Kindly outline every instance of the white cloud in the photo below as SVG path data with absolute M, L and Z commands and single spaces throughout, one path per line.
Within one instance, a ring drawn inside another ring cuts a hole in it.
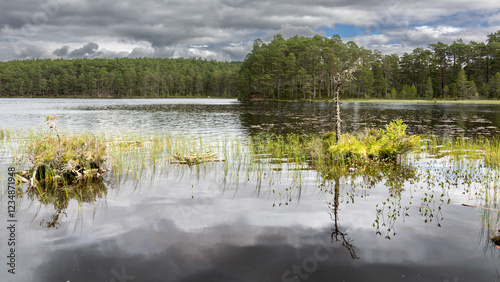
M 79 0 L 48 0 L 44 3 L 33 0 L 6 2 L 0 11 L 0 47 L 2 60 L 37 57 L 54 57 L 53 51 L 64 46 L 69 46 L 69 53 L 92 41 L 100 47 L 92 56 L 136 56 L 140 54 L 164 56 L 199 56 L 209 58 L 242 59 L 256 37 L 262 37 L 267 41 L 279 32 L 286 38 L 294 35 L 311 36 L 322 33 L 320 27 L 333 28 L 337 25 L 353 25 L 359 32 L 348 39 L 364 46 L 376 46 L 380 49 L 403 49 L 425 45 L 437 41 L 450 42 L 461 37 L 465 40 L 485 40 L 487 34 L 497 31 L 500 26 L 500 6 L 497 0 L 389 1 L 361 0 L 313 0 L 309 1 L 289 0 L 264 1 L 222 0 L 199 1 L 193 0 L 168 0 L 164 1 L 150 0 L 139 1 L 124 0 L 119 2 Z M 230 42 L 242 42 L 241 46 L 230 46 Z M 38 48 L 27 47 L 31 44 Z
M 221 50 L 225 52 L 231 56 L 231 58 L 238 60 L 243 60 L 248 53 L 252 50 L 253 46 L 253 42 L 249 41 L 245 42 L 237 43 L 231 43 L 228 45 L 221 48 Z
M 279 34 L 281 34 L 285 39 L 297 35 L 302 36 L 311 37 L 317 34 L 324 35 L 325 35 L 324 31 L 317 32 L 310 27 L 308 26 L 296 26 L 289 24 L 284 24 L 286 25 L 282 25 L 280 29 L 275 31 L 269 32 L 262 38 L 265 41 L 271 41 L 274 35 Z
M 388 30 L 387 33 L 393 40 L 409 45 L 414 46 L 418 46 L 425 45 L 439 41 L 447 42 L 451 39 L 456 40 L 460 38 L 460 34 L 465 31 L 465 28 L 454 27 L 450 26 L 444 26 L 442 25 L 434 27 L 423 25 L 425 26 L 419 26 L 412 28 L 403 28 Z
M 389 43 L 390 39 L 388 35 L 382 34 L 372 34 L 374 35 L 355 36 L 357 37 L 345 38 L 344 40 L 345 42 L 349 41 L 353 41 L 357 44 L 363 46 L 369 46 L 380 45 Z

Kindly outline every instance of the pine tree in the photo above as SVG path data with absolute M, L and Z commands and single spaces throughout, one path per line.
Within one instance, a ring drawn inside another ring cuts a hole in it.
M 432 80 L 430 77 L 427 79 L 426 88 L 426 98 L 429 99 L 434 97 L 434 92 L 433 87 Z

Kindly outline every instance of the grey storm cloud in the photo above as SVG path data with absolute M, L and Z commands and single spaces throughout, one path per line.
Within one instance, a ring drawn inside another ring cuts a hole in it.
M 72 58 L 81 57 L 86 57 L 90 55 L 92 55 L 96 53 L 99 47 L 98 44 L 97 44 L 93 42 L 89 42 L 84 46 L 78 49 L 72 51 L 68 56 Z
M 58 57 L 69 58 L 108 58 L 127 57 L 132 53 L 126 52 L 117 52 L 103 49 L 99 49 L 99 45 L 93 42 L 89 42 L 80 48 L 78 48 L 70 52 L 70 47 L 66 45 L 61 47 L 54 50 L 52 54 Z M 153 56 L 149 52 L 143 55 L 146 56 Z
M 69 48 L 69 46 L 65 45 L 67 46 L 64 46 L 55 50 L 54 50 L 53 54 L 59 57 L 64 57 L 68 54 Z
M 500 22 L 496 20 L 491 11 L 497 11 L 497 0 L 481 0 L 474 2 L 463 0 L 423 1 L 327 0 L 313 0 L 309 1 L 289 0 L 266 1 L 262 0 L 147 0 L 139 1 L 41 0 L 25 0 L 21 1 L 4 1 L 0 10 L 0 50 L 8 50 L 2 57 L 19 58 L 26 53 L 17 46 L 36 45 L 45 50 L 41 57 L 94 57 L 135 56 L 139 54 L 176 56 L 184 54 L 234 60 L 243 59 L 244 53 L 249 52 L 253 41 L 258 37 L 269 40 L 279 32 L 286 38 L 294 35 L 311 36 L 317 34 L 324 35 L 324 28 L 334 29 L 339 25 L 349 25 L 359 27 L 359 37 L 364 36 L 367 31 L 383 32 L 390 24 L 395 30 L 387 33 L 393 41 L 398 40 L 403 44 L 411 45 L 429 39 L 435 40 L 435 34 L 428 30 L 415 30 L 414 27 L 437 21 L 445 17 L 468 11 L 488 12 L 492 28 L 476 31 L 483 36 L 500 28 Z M 129 45 L 126 52 L 118 47 L 111 50 L 98 49 L 105 42 L 115 42 L 116 47 L 126 41 Z M 208 49 L 192 49 L 192 45 L 209 45 Z M 81 48 L 75 48 L 82 42 L 92 42 Z M 39 55 L 38 51 L 27 57 Z M 62 46 L 55 51 L 53 46 Z

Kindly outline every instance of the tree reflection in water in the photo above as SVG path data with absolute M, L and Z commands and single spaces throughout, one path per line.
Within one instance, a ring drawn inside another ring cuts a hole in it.
M 332 241 L 341 242 L 343 247 L 345 247 L 349 252 L 353 260 L 354 259 L 360 259 L 356 254 L 356 248 L 352 243 L 352 239 L 348 236 L 346 232 L 340 231 L 338 224 L 338 212 L 339 206 L 340 184 L 340 178 L 335 178 L 334 181 L 334 197 L 333 201 L 328 202 L 328 207 L 331 209 L 330 216 L 334 222 L 334 226 L 333 231 L 331 235 Z
M 321 172 L 325 180 L 333 180 L 333 191 L 330 191 L 334 197 L 333 201 L 328 202 L 328 206 L 331 211 L 330 214 L 334 222 L 334 231 L 331 238 L 341 242 L 350 252 L 353 259 L 357 258 L 355 254 L 355 249 L 352 245 L 351 241 L 347 235 L 339 230 L 338 225 L 338 213 L 340 190 L 340 184 L 343 179 L 350 180 L 351 191 L 347 193 L 349 197 L 348 202 L 354 203 L 356 194 L 360 191 L 364 191 L 360 197 L 368 196 L 368 190 L 372 189 L 378 184 L 384 181 L 384 185 L 389 189 L 389 196 L 387 200 L 377 205 L 377 216 L 374 222 L 374 226 L 378 235 L 382 235 L 382 228 L 386 229 L 386 233 L 385 238 L 389 239 L 397 234 L 394 229 L 396 218 L 408 216 L 408 208 L 401 205 L 402 192 L 404 191 L 404 183 L 408 181 L 418 182 L 418 175 L 415 168 L 408 164 L 401 161 L 392 160 L 390 161 L 369 161 L 361 164 L 357 162 L 356 169 L 337 169 L 334 167 L 323 166 Z

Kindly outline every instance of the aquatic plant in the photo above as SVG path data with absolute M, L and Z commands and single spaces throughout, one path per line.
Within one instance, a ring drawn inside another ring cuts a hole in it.
M 42 188 L 46 191 L 49 187 L 56 188 L 62 186 L 67 186 L 77 182 L 85 181 L 94 178 L 100 178 L 102 173 L 104 173 L 106 148 L 102 139 L 88 133 L 84 134 L 60 134 L 56 125 L 56 117 L 46 116 L 46 123 L 56 136 L 46 131 L 30 132 L 27 142 L 24 148 L 24 158 L 27 162 L 28 170 L 23 171 L 18 177 L 21 182 L 25 182 L 29 181 L 29 189 L 37 189 Z
M 407 152 L 414 148 L 420 142 L 420 137 L 415 135 L 407 136 L 406 131 L 407 125 L 401 120 L 395 120 L 385 127 L 387 128 L 378 130 L 372 129 L 366 129 L 362 132 L 356 135 L 344 134 L 340 137 L 340 141 L 336 144 L 332 145 L 328 148 L 328 152 L 333 155 L 339 155 L 343 157 L 352 158 L 388 159 L 394 159 L 399 155 Z
M 469 138 L 465 137 L 449 138 L 441 138 L 434 136 L 427 136 L 422 138 L 423 142 L 422 146 L 415 151 L 418 153 L 424 153 L 429 154 L 435 158 L 441 158 L 448 156 L 457 161 L 464 162 L 478 160 L 484 161 L 484 164 L 493 168 L 500 168 L 500 139 L 497 137 L 484 138 L 484 137 Z
M 0 128 L 0 141 L 5 140 L 6 140 L 10 139 L 11 135 L 11 130 L 7 128 L 3 129 L 5 128 Z
M 227 137 L 204 137 L 188 135 L 173 135 L 167 132 L 150 132 L 146 133 L 128 132 L 113 135 L 59 132 L 60 141 L 54 129 L 16 132 L 10 140 L 3 140 L 3 144 L 16 144 L 15 150 L 22 151 L 30 165 L 21 177 L 34 181 L 33 189 L 27 190 L 29 196 L 46 205 L 53 203 L 56 210 L 62 213 L 71 199 L 76 199 L 78 203 L 90 202 L 105 195 L 109 185 L 119 186 L 127 180 L 137 185 L 146 185 L 158 179 L 173 179 L 210 177 L 209 182 L 220 187 L 224 187 L 253 184 L 257 195 L 271 191 L 276 195 L 276 205 L 286 204 L 294 199 L 300 199 L 302 180 L 317 177 L 324 180 L 358 181 L 356 185 L 369 189 L 377 183 L 384 182 L 392 194 L 400 194 L 406 181 L 417 181 L 417 168 L 409 164 L 423 154 L 429 158 L 447 156 L 446 162 L 453 160 L 454 165 L 467 164 L 471 158 L 476 166 L 489 155 L 491 160 L 498 159 L 498 139 L 447 139 L 432 137 L 419 142 L 419 136 L 406 136 L 406 125 L 400 121 L 395 121 L 382 129 L 370 129 L 342 135 L 341 142 L 337 144 L 335 131 L 321 134 L 289 134 L 285 135 L 263 134 L 246 139 Z M 472 177 L 454 169 L 445 178 L 454 183 L 469 181 Z M 98 153 L 91 158 L 81 152 L 97 149 Z M 103 169 L 112 169 L 103 179 L 96 174 L 102 175 Z M 395 212 L 390 210 L 383 210 L 384 217 Z M 84 169 L 90 177 L 85 178 Z M 288 190 L 280 191 L 285 185 Z M 269 191 L 264 187 L 269 183 Z M 405 155 L 407 151 L 415 154 Z M 61 173 L 61 167 L 67 174 Z
M 105 154 L 106 147 L 103 141 L 95 136 L 89 134 L 75 135 L 62 135 L 57 138 L 46 133 L 41 133 L 31 137 L 29 143 L 26 148 L 25 154 L 27 159 L 30 163 L 27 176 L 30 181 L 31 186 L 39 186 L 39 183 L 43 181 L 45 185 L 57 185 L 70 184 L 91 178 L 99 177 L 104 171 Z
M 19 196 L 25 195 L 32 200 L 37 199 L 40 204 L 53 206 L 55 212 L 49 220 L 42 220 L 41 225 L 48 228 L 53 228 L 58 226 L 61 214 L 65 214 L 65 210 L 68 206 L 70 201 L 74 198 L 79 204 L 86 203 L 93 203 L 95 199 L 105 196 L 108 191 L 101 175 L 105 173 L 106 148 L 104 139 L 91 133 L 59 133 L 56 124 L 56 118 L 47 116 L 45 120 L 51 131 L 42 130 L 17 132 L 11 142 L 16 145 L 10 148 L 18 151 L 23 155 L 16 159 L 23 164 L 16 177 L 18 183 L 16 190 Z M 13 151 L 14 156 L 18 155 Z M 26 185 L 27 189 L 22 188 Z
M 257 136 L 252 139 L 252 145 L 256 148 L 255 152 L 260 155 L 287 162 L 307 162 L 315 169 L 319 171 L 327 178 L 333 178 L 337 176 L 360 173 L 364 171 L 370 166 L 376 165 L 378 161 L 385 161 L 396 160 L 399 155 L 408 152 L 419 144 L 420 136 L 406 136 L 406 125 L 399 119 L 388 124 L 384 130 L 367 129 L 359 133 L 351 134 L 347 133 L 342 135 L 337 143 L 336 132 L 328 132 L 322 135 L 300 135 L 290 134 L 285 136 L 271 135 Z

